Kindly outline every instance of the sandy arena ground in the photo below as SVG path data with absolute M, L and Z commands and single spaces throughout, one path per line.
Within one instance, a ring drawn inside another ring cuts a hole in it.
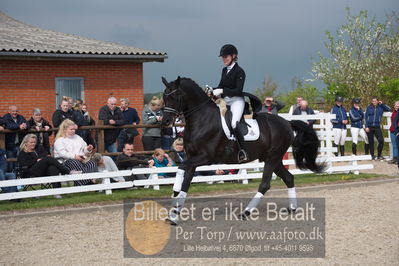
M 313 259 L 287 259 L 281 258 L 243 259 L 139 259 L 123 258 L 123 213 L 120 205 L 101 207 L 92 207 L 59 211 L 54 210 L 33 214 L 20 213 L 0 215 L 0 265 L 141 265 L 145 264 L 172 265 L 183 263 L 187 265 L 257 265 L 261 264 L 286 265 L 340 265 L 344 264 L 373 265 L 396 265 L 399 260 L 399 209 L 397 205 L 399 198 L 399 178 L 391 178 L 382 180 L 349 182 L 349 184 L 323 185 L 306 188 L 298 188 L 298 197 L 324 197 L 326 201 L 326 257 Z M 286 191 L 281 189 L 273 189 L 267 195 L 272 196 L 286 196 Z

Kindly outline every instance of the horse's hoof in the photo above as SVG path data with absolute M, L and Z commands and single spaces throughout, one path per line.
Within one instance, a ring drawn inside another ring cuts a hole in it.
M 178 225 L 178 221 L 175 219 L 173 219 L 169 217 L 165 219 L 165 222 L 171 224 L 169 225 L 177 226 Z
M 248 210 L 245 210 L 244 212 L 239 215 L 240 220 L 246 221 L 251 214 Z

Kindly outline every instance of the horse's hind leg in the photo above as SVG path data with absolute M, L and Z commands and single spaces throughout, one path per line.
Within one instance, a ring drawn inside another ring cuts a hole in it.
M 258 188 L 258 191 L 252 199 L 248 204 L 244 212 L 240 215 L 242 219 L 246 219 L 252 212 L 262 200 L 264 195 L 270 188 L 270 184 L 273 172 L 279 161 L 269 162 L 271 161 L 266 161 L 265 164 L 261 183 Z
M 276 168 L 274 172 L 275 172 L 275 174 L 281 178 L 286 185 L 288 189 L 288 194 L 289 204 L 288 211 L 294 211 L 297 207 L 296 191 L 294 185 L 294 176 L 283 166 L 282 161 Z

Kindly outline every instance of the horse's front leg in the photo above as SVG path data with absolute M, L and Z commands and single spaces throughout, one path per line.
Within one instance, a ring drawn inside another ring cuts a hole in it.
M 181 210 L 184 206 L 187 195 L 187 192 L 193 178 L 196 167 L 192 166 L 182 166 L 177 170 L 175 182 L 173 188 L 172 204 L 172 208 L 170 212 L 167 220 L 173 225 L 178 225 L 179 215 Z
M 175 182 L 173 188 L 172 204 L 172 208 L 170 212 L 167 220 L 173 225 L 177 225 L 178 223 L 179 215 L 181 210 L 184 206 L 187 195 L 188 190 L 192 181 L 196 167 L 202 165 L 207 164 L 208 162 L 206 154 L 195 157 L 190 160 L 186 161 L 181 167 L 180 165 L 178 170 L 177 170 Z

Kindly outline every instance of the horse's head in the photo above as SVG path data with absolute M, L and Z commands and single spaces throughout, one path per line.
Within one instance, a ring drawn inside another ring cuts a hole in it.
M 182 114 L 185 109 L 186 105 L 184 98 L 184 93 L 180 86 L 181 79 L 180 76 L 173 82 L 169 82 L 162 76 L 162 82 L 166 87 L 163 94 L 163 99 L 164 103 L 163 114 L 162 125 L 167 126 L 171 124 L 175 120 L 176 116 Z

